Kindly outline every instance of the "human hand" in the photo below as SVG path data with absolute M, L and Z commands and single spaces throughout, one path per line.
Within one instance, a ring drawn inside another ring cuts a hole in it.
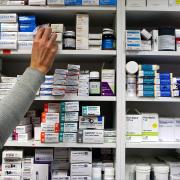
M 57 35 L 56 33 L 52 33 L 52 29 L 49 27 L 45 28 L 39 28 L 33 42 L 32 54 L 31 58 L 31 62 L 30 67 L 37 70 L 46 75 L 51 68 L 53 64 L 55 56 L 57 52 L 58 48 L 57 42 L 56 41 Z

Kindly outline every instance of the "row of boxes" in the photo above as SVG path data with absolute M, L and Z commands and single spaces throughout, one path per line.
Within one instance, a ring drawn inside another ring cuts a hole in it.
M 175 6 L 179 6 L 180 4 L 180 2 L 177 0 L 126 0 L 126 6 L 129 7 L 146 7 L 144 6 L 151 7 L 164 7 Z
M 78 6 L 76 5 L 93 6 L 104 5 L 115 6 L 116 4 L 116 0 L 5 0 L 0 3 L 0 5 L 24 5 L 39 6 L 43 6 L 47 5 L 52 6 L 65 6 L 63 5 L 70 6 Z

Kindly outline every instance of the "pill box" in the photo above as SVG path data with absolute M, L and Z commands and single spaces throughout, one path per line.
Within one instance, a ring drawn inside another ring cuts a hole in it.
M 28 3 L 29 1 L 29 5 L 46 5 L 46 0 L 29 0 Z
M 4 150 L 2 154 L 2 158 L 3 160 L 14 159 L 18 159 L 16 160 L 21 159 L 23 158 L 23 151 L 19 150 Z
M 71 176 L 71 180 L 92 180 L 91 177 L 92 176 Z
M 54 171 L 55 170 L 69 170 L 70 166 L 68 158 L 67 160 L 63 159 L 65 160 L 54 160 L 51 165 L 51 169 Z M 65 175 L 66 177 L 67 175 L 67 171 L 63 172 L 61 172 L 61 176 Z
M 21 169 L 16 169 L 14 170 L 6 170 L 2 171 L 2 175 L 4 176 L 8 175 L 13 176 L 21 176 L 21 172 L 22 174 Z
M 33 41 L 18 41 L 18 50 L 31 50 L 33 45 Z
M 18 26 L 19 28 L 18 23 L 1 23 L 0 30 L 2 32 L 18 32 Z
M 173 88 L 173 86 L 169 85 L 138 85 L 137 89 L 140 91 L 171 91 Z
M 104 143 L 116 143 L 116 137 L 104 137 Z
M 2 171 L 7 170 L 20 169 L 22 168 L 21 164 L 17 163 L 3 163 L 2 166 Z
M 82 116 L 100 116 L 100 106 L 82 106 Z
M 0 40 L 0 49 L 17 49 L 17 41 L 15 40 Z
M 76 143 L 77 141 L 77 133 L 67 132 L 69 133 L 61 133 L 61 131 L 59 135 L 60 137 L 60 142 L 67 143 Z
M 9 13 L 11 14 L 5 13 L 7 14 L 0 14 L 0 23 L 16 23 L 17 21 L 17 14 L 15 13 Z
M 82 5 L 82 0 L 63 0 L 65 1 L 65 5 L 68 6 Z
M 98 6 L 99 4 L 99 0 L 82 0 L 82 5 L 87 6 Z
M 116 137 L 116 131 L 115 130 L 107 129 L 105 130 L 104 131 L 104 137 Z
M 66 112 L 79 111 L 79 102 L 62 102 L 61 104 L 60 102 L 60 107 L 62 112 Z
M 40 141 L 41 139 L 41 127 L 34 127 L 34 140 L 36 141 Z
M 60 122 L 78 122 L 79 114 L 78 112 L 64 112 L 60 113 Z
M 83 130 L 83 143 L 87 143 L 92 144 L 90 143 L 95 144 L 103 144 L 104 142 L 104 130 Z
M 15 83 L 0 83 L 0 89 L 12 89 L 14 87 Z
M 59 123 L 59 113 L 47 113 L 43 112 L 41 116 L 41 119 L 42 123 Z
M 65 123 L 61 123 L 60 126 L 60 131 L 63 132 L 77 132 L 77 123 L 71 122 L 63 122 Z
M 115 6 L 117 4 L 117 0 L 99 0 L 99 4 L 103 6 L 107 5 L 108 6 Z
M 14 176 L 8 175 L 10 176 L 2 176 L 2 180 L 21 180 L 21 176 Z
M 67 148 L 54 148 L 54 159 L 58 160 L 61 159 L 69 159 L 69 149 Z
M 92 117 L 88 116 L 90 117 L 86 116 L 80 116 L 79 119 L 79 129 L 104 129 L 104 117 L 102 116 L 98 116 Z
M 64 0 L 47 0 L 47 5 L 53 5 L 51 6 L 58 5 L 64 5 Z
M 159 70 L 160 66 L 159 65 L 155 65 L 141 64 L 143 65 L 139 65 L 139 70 L 142 71 L 155 71 Z
M 151 78 L 138 78 L 137 83 L 140 84 L 150 84 L 165 85 L 171 85 L 172 84 L 172 80 L 170 79 L 165 79 Z
M 64 31 L 64 25 L 62 24 L 51 24 L 52 32 L 61 33 L 65 32 Z
M 70 159 L 70 163 L 92 163 L 92 151 L 83 151 L 71 150 Z
M 36 148 L 35 151 L 35 162 L 52 162 L 53 160 L 53 149 L 51 148 L 44 149 Z
M 17 134 L 18 133 L 26 133 L 30 131 L 32 131 L 32 124 L 28 124 L 30 125 L 18 126 L 17 126 L 15 130 Z
M 138 71 L 138 76 L 141 77 L 155 77 L 157 73 L 156 71 Z M 158 78 L 158 77 L 157 76 L 157 78 Z
M 36 25 L 34 24 L 20 24 L 19 27 L 19 31 L 22 32 L 32 32 L 36 29 Z
M 0 40 L 10 40 L 17 41 L 17 32 L 0 32 Z
M 16 6 L 21 6 L 25 5 L 25 1 L 24 0 L 10 1 L 11 0 L 7 1 L 7 4 L 5 5 Z
M 45 132 L 41 132 L 41 143 L 55 143 L 59 142 L 59 133 L 53 133 Z
M 84 176 L 91 176 L 92 174 L 92 164 L 86 163 L 80 163 L 76 164 L 71 164 L 71 176 L 81 176 L 79 175 Z
M 9 77 L 1 76 L 1 83 L 16 83 L 17 82 L 17 78 L 15 77 Z
M 60 130 L 60 124 L 58 123 L 53 123 L 55 124 L 51 123 L 50 124 L 48 123 L 41 123 L 41 131 L 44 132 L 58 133 Z
M 31 139 L 32 139 L 32 131 L 25 133 L 17 133 L 17 140 L 20 141 L 27 141 Z
M 55 113 L 59 113 L 60 111 L 60 104 L 58 103 L 45 103 L 44 106 L 44 112 Z
M 33 41 L 33 32 L 18 32 L 18 40 L 21 41 Z

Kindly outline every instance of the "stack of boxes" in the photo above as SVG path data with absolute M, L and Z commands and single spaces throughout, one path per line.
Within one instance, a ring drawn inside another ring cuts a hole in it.
M 79 125 L 78 138 L 78 142 L 81 143 L 86 143 L 91 144 L 91 143 L 95 144 L 99 144 L 104 143 L 104 118 L 105 117 L 101 116 L 100 110 L 100 106 L 82 106 L 82 116 L 79 117 Z
M 84 179 L 91 180 L 92 172 L 92 151 L 88 150 L 81 151 L 75 150 L 71 150 L 70 160 L 71 166 L 70 172 L 71 174 L 71 180 L 82 180 Z
M 171 83 L 173 75 L 172 73 L 157 73 L 157 70 L 159 70 L 159 66 L 157 65 L 139 65 L 138 80 L 138 87 L 137 85 L 138 92 L 138 96 L 141 97 L 171 97 L 172 88 Z
M 70 176 L 68 176 L 68 172 L 70 167 L 69 160 L 69 150 L 66 148 L 54 148 L 54 160 L 51 165 L 52 179 L 52 180 L 56 180 L 60 178 L 63 178 L 67 180 L 70 180 Z
M 22 166 L 22 178 L 25 179 L 32 179 L 32 172 L 33 174 L 32 170 L 33 172 L 32 166 L 33 168 L 34 158 L 32 157 L 25 157 L 24 159 L 23 157 Z
M 0 83 L 0 98 L 2 98 L 12 89 L 15 84 L 17 80 L 17 78 L 15 77 L 3 77 L 2 75 Z
M 78 91 L 79 79 L 80 69 L 80 65 L 78 65 L 68 64 L 68 71 L 66 81 L 66 93 L 74 95 L 78 96 L 77 95 Z
M 83 71 L 81 71 L 79 77 L 79 83 L 78 92 L 78 96 L 89 96 L 89 77 L 90 79 L 89 75 L 89 71 L 87 70 Z
M 13 178 L 17 180 L 21 180 L 22 172 L 22 163 L 23 155 L 23 151 L 14 150 L 10 151 L 12 150 L 5 150 L 4 152 L 3 150 L 2 161 L 2 179 L 11 179 Z
M 56 40 L 58 43 L 58 49 L 61 50 L 62 50 L 62 43 L 63 45 L 62 40 L 63 42 L 62 38 L 63 39 L 64 25 L 62 24 L 51 24 L 52 32 L 55 32 L 57 35 L 57 39 Z
M 52 96 L 52 92 L 54 79 L 54 76 L 50 75 L 46 75 L 45 78 L 45 82 L 41 84 L 40 89 L 40 96 Z
M 58 103 L 47 103 L 49 104 L 45 104 L 44 108 L 44 112 L 42 113 L 41 120 L 41 142 L 44 143 L 55 143 L 59 142 L 59 138 L 60 124 L 60 120 L 59 122 L 60 117 L 59 112 L 60 114 L 60 108 Z
M 172 84 L 173 88 L 173 96 L 176 97 L 180 97 L 180 77 L 175 77 L 171 80 L 173 81 L 172 83 L 173 85 Z
M 101 50 L 102 48 L 102 34 L 89 34 L 89 49 L 92 50 Z
M 79 50 L 83 50 L 81 49 L 88 50 L 89 48 L 89 15 L 87 14 L 77 14 L 76 17 L 76 49 Z
M 101 95 L 104 96 L 115 96 L 115 70 L 113 69 L 102 69 L 101 82 Z
M 18 27 L 17 18 L 17 14 L 13 13 L 9 14 L 0 14 L 0 33 L 1 31 L 0 40 L 0 49 L 3 50 L 10 49 L 8 50 L 13 50 L 17 49 L 17 37 Z
M 61 96 L 65 95 L 66 86 L 67 82 L 66 77 L 67 79 L 67 72 L 69 72 L 65 69 L 56 69 L 54 75 L 54 79 L 53 86 L 52 95 L 57 96 L 55 95 Z
M 79 107 L 79 102 L 63 102 L 61 103 L 60 104 L 60 122 L 61 122 L 60 129 L 60 142 L 67 143 L 76 143 L 77 141 L 77 137 L 78 123 Z

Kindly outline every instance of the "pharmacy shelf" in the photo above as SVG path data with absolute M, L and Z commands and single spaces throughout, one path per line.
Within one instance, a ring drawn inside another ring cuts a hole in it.
M 148 97 L 149 98 L 143 97 L 127 97 L 126 100 L 128 102 L 180 102 L 180 98 L 168 97 L 158 97 L 154 98 Z
M 116 56 L 116 50 L 62 50 L 57 54 L 56 58 L 62 61 L 70 58 L 70 60 L 78 60 L 79 58 L 83 58 L 84 61 L 84 58 L 89 59 L 87 58 L 94 60 L 92 59 L 100 58 L 97 60 L 101 59 L 106 60 L 110 60 L 108 59 Z M 9 52 L 5 54 L 4 55 L 2 51 L 0 53 L 0 57 L 1 57 L 6 60 L 6 59 L 11 60 L 9 59 L 24 60 L 30 59 L 31 53 L 25 51 L 21 53 L 22 52 L 13 52 L 13 51 L 9 53 Z
M 96 144 L 89 144 L 73 143 L 42 143 L 39 141 L 30 140 L 28 141 L 23 142 L 13 141 L 7 141 L 5 145 L 5 147 L 60 147 L 64 148 L 62 147 L 69 148 L 116 148 L 116 143 L 112 143 Z
M 153 148 L 162 149 L 180 149 L 180 142 L 144 142 L 140 143 L 126 143 L 126 148 L 135 148 L 133 149 L 138 148 L 136 149 L 141 148 L 146 148 L 144 149 L 150 148 L 155 149 Z
M 116 97 L 114 96 L 73 96 L 70 95 L 62 97 L 60 96 L 40 96 L 35 98 L 36 101 L 107 101 L 105 102 L 110 101 L 114 102 L 116 101 Z

